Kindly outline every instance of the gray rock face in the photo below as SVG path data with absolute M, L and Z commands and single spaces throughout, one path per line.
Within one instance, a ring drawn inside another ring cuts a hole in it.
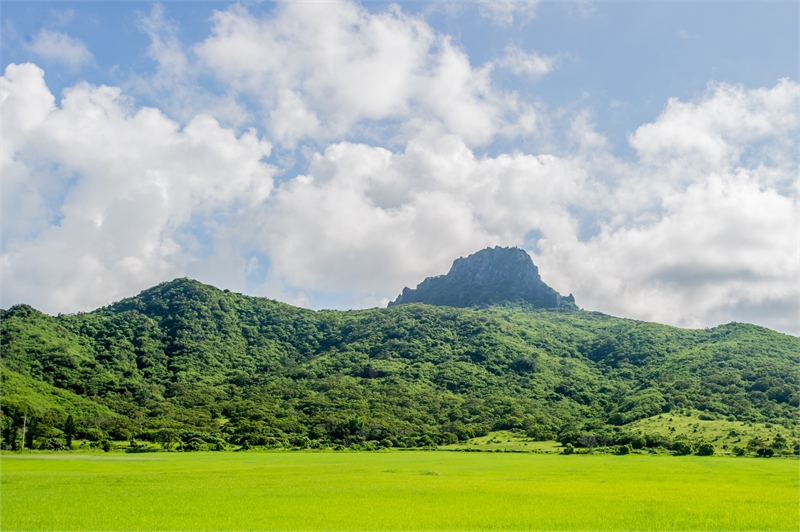
M 427 278 L 414 289 L 404 288 L 402 293 L 394 302 L 390 302 L 389 306 L 416 302 L 442 306 L 463 307 L 483 306 L 509 302 L 524 302 L 540 308 L 555 308 L 575 304 L 572 294 L 563 298 L 557 292 L 542 281 L 538 271 L 527 252 L 519 248 L 506 248 L 496 247 L 482 250 L 467 257 L 456 259 L 447 275 Z

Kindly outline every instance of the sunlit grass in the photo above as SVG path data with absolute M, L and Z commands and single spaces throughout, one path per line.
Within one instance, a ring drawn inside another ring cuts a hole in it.
M 158 453 L 145 455 L 97 454 L 2 455 L 2 530 L 504 530 L 798 530 L 798 464 L 797 460 L 714 457 L 634 456 L 427 452 L 335 453 L 331 452 L 251 452 L 243 453 Z
M 734 446 L 746 447 L 749 440 L 753 438 L 759 438 L 770 442 L 777 434 L 789 439 L 798 438 L 798 427 L 785 427 L 777 424 L 765 423 L 751 423 L 736 421 L 700 419 L 698 412 L 690 412 L 685 414 L 678 412 L 660 414 L 634 422 L 625 427 L 628 431 L 654 434 L 656 433 L 674 438 L 679 436 L 683 436 L 692 441 L 707 441 L 714 444 L 717 453 L 731 453 Z

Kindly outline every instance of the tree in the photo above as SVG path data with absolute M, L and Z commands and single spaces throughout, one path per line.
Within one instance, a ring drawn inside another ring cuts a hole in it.
M 685 441 L 679 441 L 675 443 L 673 448 L 677 455 L 687 455 L 692 453 L 693 449 L 691 444 Z
M 77 428 L 73 417 L 70 413 L 67 418 L 64 427 L 64 432 L 66 443 L 66 448 L 71 449 L 72 445 L 72 441 L 77 433 Z
M 708 442 L 702 442 L 699 446 L 696 454 L 702 456 L 710 456 L 714 454 L 715 450 L 714 445 Z

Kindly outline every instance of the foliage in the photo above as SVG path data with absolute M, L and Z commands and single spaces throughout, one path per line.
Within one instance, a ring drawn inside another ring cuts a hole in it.
M 697 449 L 697 454 L 701 456 L 710 456 L 714 454 L 715 450 L 714 445 L 709 442 L 702 442 Z
M 687 330 L 567 308 L 542 310 L 513 306 L 468 309 L 412 304 L 358 311 L 309 311 L 266 299 L 243 296 L 181 278 L 93 312 L 50 317 L 22 304 L 0 314 L 2 361 L 2 434 L 5 448 L 18 448 L 24 419 L 29 419 L 30 440 L 64 437 L 66 419 L 73 416 L 75 434 L 95 441 L 139 439 L 168 447 L 188 445 L 196 437 L 209 446 L 314 447 L 381 446 L 387 440 L 394 447 L 446 445 L 509 429 L 540 440 L 558 438 L 579 448 L 599 445 L 670 446 L 670 438 L 656 434 L 637 434 L 626 429 L 639 419 L 690 408 L 710 418 L 797 426 L 799 339 L 754 326 L 734 323 L 706 330 Z

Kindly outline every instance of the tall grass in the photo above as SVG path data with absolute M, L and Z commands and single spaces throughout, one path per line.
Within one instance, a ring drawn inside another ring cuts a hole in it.
M 798 530 L 798 462 L 794 460 L 715 457 L 632 456 L 422 452 L 347 453 L 163 453 L 145 456 L 80 454 L 2 455 L 2 530 L 532 530 Z

